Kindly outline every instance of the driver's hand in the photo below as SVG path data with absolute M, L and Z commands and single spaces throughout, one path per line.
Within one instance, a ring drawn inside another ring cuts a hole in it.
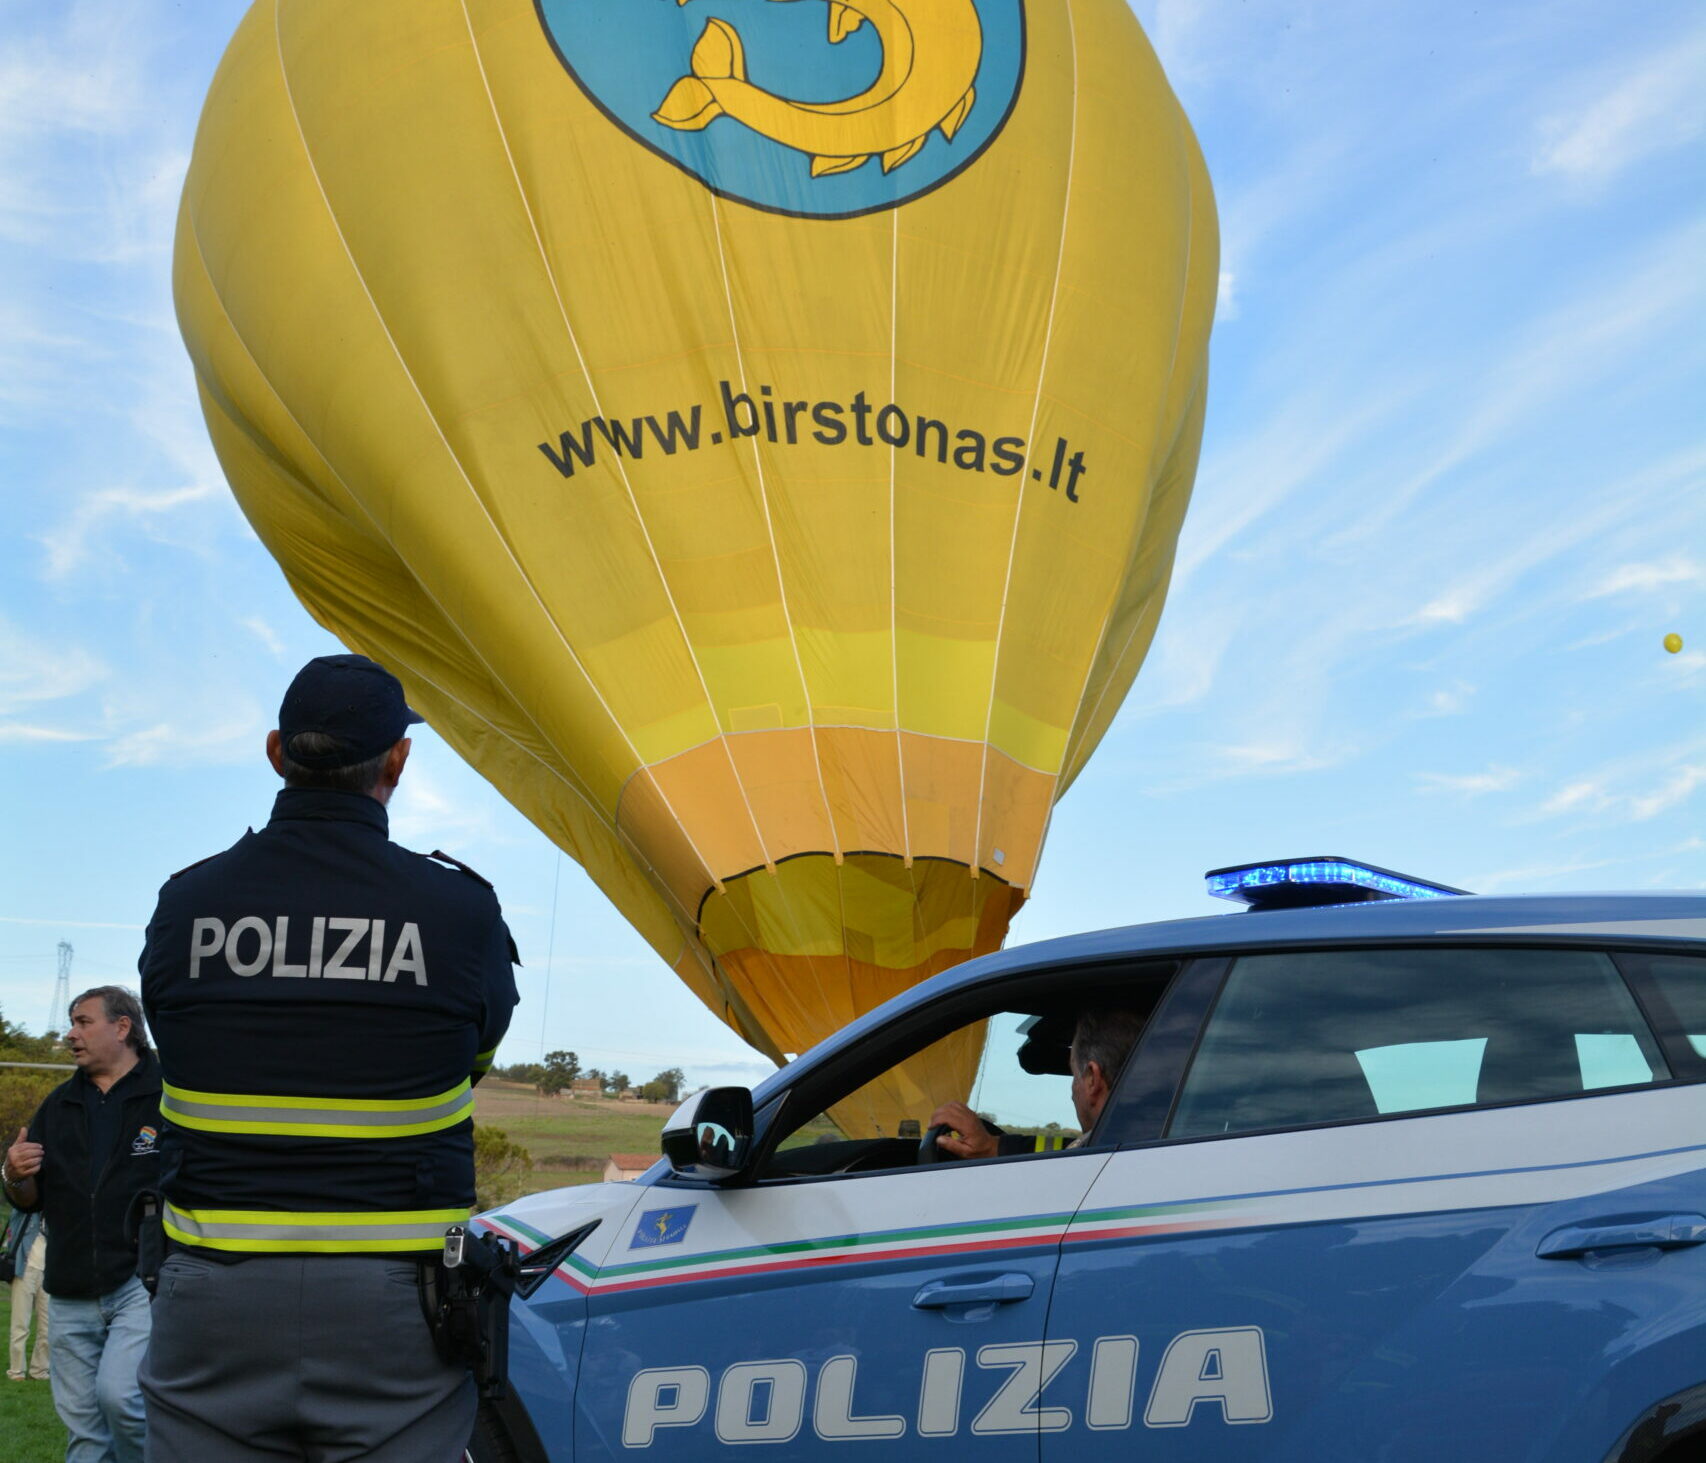
M 945 1125 L 955 1131 L 938 1136 L 937 1147 L 961 1159 L 994 1158 L 998 1153 L 998 1141 L 974 1112 L 963 1102 L 950 1102 L 940 1106 L 931 1114 L 928 1127 Z

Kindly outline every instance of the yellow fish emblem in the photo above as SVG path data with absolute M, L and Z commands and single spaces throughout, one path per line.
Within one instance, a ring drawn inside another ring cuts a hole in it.
M 915 157 L 936 129 L 950 142 L 975 104 L 974 82 L 982 57 L 982 33 L 974 0 L 829 0 L 828 41 L 836 45 L 868 21 L 882 46 L 882 66 L 873 84 L 853 97 L 825 103 L 795 102 L 748 81 L 743 42 L 734 27 L 721 19 L 709 19 L 691 54 L 691 74 L 676 81 L 652 115 L 656 121 L 679 130 L 700 130 L 725 114 L 769 139 L 809 156 L 812 176 L 850 172 L 877 155 L 885 173 Z

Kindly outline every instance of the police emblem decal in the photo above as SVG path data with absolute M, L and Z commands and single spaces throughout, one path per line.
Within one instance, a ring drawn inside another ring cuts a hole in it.
M 804 217 L 848 218 L 899 206 L 946 183 L 976 160 L 1001 131 L 1018 97 L 1025 67 L 1025 0 L 819 0 L 781 5 L 759 0 L 534 0 L 544 30 L 565 68 L 593 103 L 617 126 L 718 194 L 772 212 Z
M 688 1205 L 670 1209 L 646 1211 L 641 1214 L 630 1243 L 629 1249 L 677 1244 L 684 1240 L 697 1205 Z

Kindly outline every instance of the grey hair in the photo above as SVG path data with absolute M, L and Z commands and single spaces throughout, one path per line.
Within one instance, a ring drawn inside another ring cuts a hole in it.
M 77 1007 L 87 1001 L 98 998 L 102 1001 L 105 1019 L 110 1023 L 126 1017 L 131 1022 L 126 1042 L 138 1056 L 146 1055 L 149 1049 L 141 1004 L 136 994 L 121 986 L 109 985 L 89 989 L 74 999 L 68 1007 L 68 1019 L 73 1015 Z
M 1071 1045 L 1070 1060 L 1074 1074 L 1082 1074 L 1092 1061 L 1098 1065 L 1110 1086 L 1116 1081 L 1144 1029 L 1145 1018 L 1130 1009 L 1106 1007 L 1087 1009 L 1079 1015 Z
M 311 768 L 295 762 L 289 754 L 293 749 L 308 757 L 319 757 L 335 752 L 344 744 L 337 738 L 323 732 L 305 731 L 294 735 L 280 747 L 281 772 L 288 787 L 370 794 L 378 787 L 391 748 L 365 761 L 348 766 L 328 769 Z

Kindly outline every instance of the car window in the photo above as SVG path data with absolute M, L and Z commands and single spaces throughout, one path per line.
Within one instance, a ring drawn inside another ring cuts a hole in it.
M 1706 1058 L 1706 961 L 1696 957 L 1661 955 L 1642 956 L 1644 968 L 1649 978 L 1655 982 L 1677 1018 L 1683 1033 L 1697 1055 Z
M 1670 1072 L 1609 956 L 1596 952 L 1540 950 L 1413 949 L 1261 954 L 1234 960 L 1187 1077 L 1167 1136 L 1190 1137 L 1348 1121 L 1435 1108 L 1532 1100 L 1665 1080 Z
M 946 1059 L 973 1041 L 981 1048 L 971 1083 L 962 1090 L 927 1090 L 914 1083 L 900 1087 L 895 1069 L 884 1071 L 849 1094 L 800 1119 L 798 1114 L 774 1150 L 766 1178 L 913 1166 L 932 1115 L 942 1102 L 962 1101 L 991 1129 L 1011 1140 L 1002 1145 L 1005 1155 L 1059 1149 L 1078 1136 L 1069 1075 L 1026 1072 L 1018 1057 L 1030 1034 L 1024 1028 L 1032 1018 L 1026 1013 L 1002 1011 L 964 1027 L 924 1049 L 926 1058 L 934 1051 Z M 927 1061 L 906 1064 L 912 1073 L 932 1068 Z M 897 1092 L 905 1095 L 897 1107 Z

